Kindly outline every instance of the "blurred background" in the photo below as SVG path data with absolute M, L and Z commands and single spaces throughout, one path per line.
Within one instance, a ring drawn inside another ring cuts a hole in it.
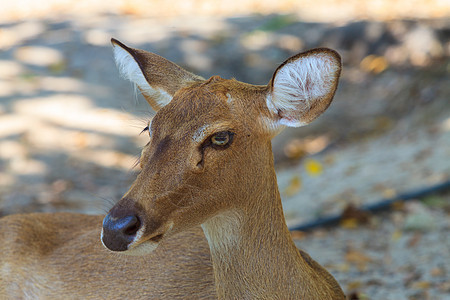
M 72 211 L 88 213 L 104 213 L 121 197 L 136 176 L 134 165 L 147 137 L 139 134 L 153 113 L 131 84 L 120 78 L 114 64 L 110 44 L 111 36 L 130 46 L 155 52 L 204 77 L 216 75 L 256 84 L 267 84 L 277 66 L 290 56 L 313 47 L 329 47 L 337 50 L 343 58 L 344 66 L 339 88 L 331 107 L 324 115 L 308 127 L 286 130 L 273 141 L 278 178 L 288 224 L 292 226 L 313 222 L 320 217 L 341 215 L 340 222 L 330 227 L 292 231 L 296 243 L 333 273 L 351 299 L 447 299 L 450 292 L 450 248 L 449 231 L 450 193 L 446 190 L 391 205 L 382 213 L 363 212 L 357 208 L 400 195 L 450 181 L 450 4 L 448 0 L 317 0 L 313 1 L 273 0 L 208 1 L 204 0 L 110 0 L 17 0 L 1 2 L 0 21 L 0 215 L 40 211 Z

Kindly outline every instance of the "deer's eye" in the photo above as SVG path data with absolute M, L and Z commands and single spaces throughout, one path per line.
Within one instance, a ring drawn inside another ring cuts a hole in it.
M 225 147 L 229 145 L 232 141 L 234 135 L 235 134 L 229 131 L 221 131 L 223 132 L 219 132 L 211 136 L 210 141 L 213 146 L 220 147 Z

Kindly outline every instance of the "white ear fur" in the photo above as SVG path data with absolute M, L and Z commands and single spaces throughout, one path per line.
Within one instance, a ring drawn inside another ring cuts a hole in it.
M 121 75 L 121 76 L 137 85 L 140 89 L 142 93 L 151 98 L 155 101 L 158 106 L 162 107 L 168 104 L 172 100 L 172 96 L 161 88 L 154 88 L 150 86 L 145 77 L 141 69 L 138 64 L 130 53 L 118 45 L 113 43 L 113 50 L 115 61 Z
M 281 66 L 274 75 L 272 93 L 269 93 L 266 100 L 267 106 L 272 112 L 279 116 L 279 120 L 273 120 L 280 125 L 295 127 L 306 125 L 316 117 L 306 116 L 309 112 L 314 103 L 333 96 L 338 80 L 340 68 L 340 63 L 339 59 L 327 52 L 313 52 L 308 54 Z M 275 123 L 270 125 L 276 127 Z

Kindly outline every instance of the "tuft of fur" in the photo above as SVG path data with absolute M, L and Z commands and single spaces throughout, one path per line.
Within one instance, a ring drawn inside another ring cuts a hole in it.
M 165 106 L 172 100 L 172 96 L 161 88 L 153 88 L 147 81 L 141 69 L 138 64 L 130 53 L 118 45 L 113 43 L 113 51 L 115 59 L 116 64 L 122 77 L 130 81 L 139 87 L 142 93 L 151 98 L 161 107 Z
M 227 251 L 228 248 L 237 246 L 241 235 L 239 231 L 240 226 L 241 222 L 241 218 L 240 214 L 236 211 L 229 211 L 217 215 L 211 218 L 204 222 L 201 226 L 204 232 L 209 245 L 212 252 L 219 252 Z

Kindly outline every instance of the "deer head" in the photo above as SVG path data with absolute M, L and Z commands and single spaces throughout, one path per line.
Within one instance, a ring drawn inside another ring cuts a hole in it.
M 131 254 L 147 253 L 153 251 L 164 238 L 193 226 L 201 224 L 213 217 L 231 211 L 248 212 L 275 195 L 265 195 L 266 186 L 276 184 L 270 140 L 286 126 L 298 127 L 310 123 L 328 108 L 336 90 L 341 68 L 340 56 L 333 50 L 322 48 L 314 49 L 291 57 L 278 67 L 268 85 L 257 86 L 215 76 L 206 80 L 153 53 L 131 48 L 113 39 L 112 42 L 116 61 L 122 76 L 136 84 L 152 108 L 157 112 L 148 126 L 149 142 L 142 151 L 140 159 L 141 172 L 127 193 L 109 212 L 103 221 L 102 242 L 111 251 L 125 251 Z

